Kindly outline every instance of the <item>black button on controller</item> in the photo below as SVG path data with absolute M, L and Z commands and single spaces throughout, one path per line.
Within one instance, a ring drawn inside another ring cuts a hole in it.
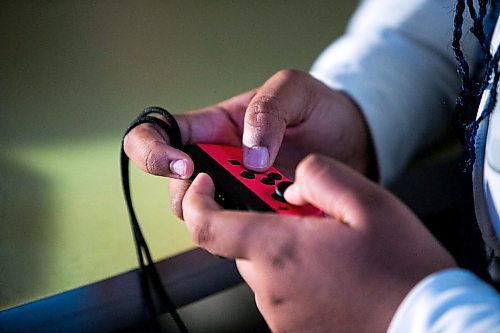
M 267 177 L 265 177 L 261 179 L 260 182 L 266 185 L 274 185 L 275 183 L 276 182 L 272 179 Z
M 242 163 L 237 160 L 228 160 L 228 162 L 232 165 L 241 165 Z
M 282 178 L 283 177 L 279 174 L 275 172 L 271 172 L 266 176 L 269 178 L 275 180 L 281 180 Z
M 255 178 L 255 174 L 247 170 L 240 173 L 241 177 L 248 179 L 253 179 Z
M 253 170 L 245 170 L 253 174 L 262 174 L 262 172 L 260 172 Z

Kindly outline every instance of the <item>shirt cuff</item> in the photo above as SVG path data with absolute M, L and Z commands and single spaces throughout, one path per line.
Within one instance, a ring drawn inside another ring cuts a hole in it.
M 388 333 L 455 332 L 481 333 L 490 332 L 500 332 L 500 296 L 496 290 L 469 271 L 461 269 L 451 269 L 432 274 L 417 284 L 406 297 L 397 310 L 388 329 Z

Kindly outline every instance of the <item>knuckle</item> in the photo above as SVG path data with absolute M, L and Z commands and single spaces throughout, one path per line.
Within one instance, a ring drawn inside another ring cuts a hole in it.
M 213 242 L 213 234 L 211 229 L 212 223 L 210 218 L 206 214 L 196 213 L 191 215 L 191 218 L 194 223 L 191 234 L 192 234 L 192 239 L 195 244 L 201 247 L 205 247 Z
M 211 225 L 210 220 L 205 220 L 205 223 L 201 224 L 198 229 L 197 240 L 197 244 L 200 246 L 204 247 L 212 243 L 213 239 L 213 234 L 211 231 Z
M 293 69 L 280 69 L 275 75 L 286 81 L 294 81 L 300 78 L 304 77 L 304 75 L 305 73 L 299 70 Z
M 278 307 L 284 305 L 286 301 L 286 298 L 281 295 L 277 293 L 271 293 L 270 297 L 270 302 L 271 306 L 276 307 Z
M 246 117 L 246 122 L 250 125 L 254 127 L 260 127 L 272 125 L 276 123 L 285 123 L 285 120 L 279 111 L 280 107 L 280 103 L 277 97 L 273 95 L 260 95 L 254 100 L 249 108 L 249 111 Z
M 297 167 L 297 179 L 308 179 L 312 176 L 317 175 L 323 169 L 325 169 L 325 165 L 326 159 L 325 157 L 319 154 L 309 154 L 301 161 Z
M 326 179 L 330 179 L 331 169 L 331 160 L 323 155 L 315 154 L 310 154 L 299 163 L 296 172 L 296 183 L 298 183 L 305 196 L 312 200 L 318 197 L 317 191 L 317 187 L 324 183 Z
M 297 260 L 296 245 L 296 238 L 293 232 L 283 233 L 280 237 L 275 237 L 275 240 L 270 240 L 270 244 L 268 249 L 268 257 L 270 266 L 274 269 L 280 271 L 286 269 L 287 266 L 294 261 Z

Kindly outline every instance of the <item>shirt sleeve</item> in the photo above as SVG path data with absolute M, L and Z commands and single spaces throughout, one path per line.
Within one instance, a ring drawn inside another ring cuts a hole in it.
M 500 333 L 500 296 L 496 290 L 470 272 L 462 269 L 452 269 L 435 273 L 427 277 L 414 287 L 402 302 L 391 322 L 388 333 L 427 333 L 431 332 L 450 333 L 466 332 L 471 333 Z
M 344 91 L 354 99 L 360 107 L 367 121 L 373 140 L 382 184 L 388 184 L 401 172 L 416 153 L 442 138 L 450 129 L 450 114 L 460 83 L 453 51 L 451 46 L 452 40 L 455 0 L 367 0 L 362 3 L 352 18 L 345 35 L 328 47 L 315 62 L 311 70 L 311 74 L 331 87 Z M 468 29 L 470 19 L 466 14 L 462 46 L 465 54 L 469 55 L 468 61 L 472 64 L 477 60 L 472 56 L 477 53 L 477 44 Z

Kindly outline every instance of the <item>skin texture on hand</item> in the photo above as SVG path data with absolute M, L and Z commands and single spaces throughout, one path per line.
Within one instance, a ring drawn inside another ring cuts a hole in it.
M 370 173 L 374 158 L 370 135 L 361 112 L 353 101 L 344 93 L 333 90 L 306 73 L 293 70 L 282 70 L 271 77 L 260 87 L 209 107 L 176 116 L 181 130 L 183 144 L 210 143 L 243 146 L 243 160 L 246 167 L 258 171 L 265 171 L 273 164 L 288 176 L 292 176 L 298 162 L 311 153 L 317 153 L 333 157 L 364 174 Z M 144 124 L 132 130 L 126 137 L 124 143 L 125 151 L 132 161 L 147 173 L 179 179 L 170 181 L 172 206 L 177 216 L 182 217 L 182 209 L 180 203 L 188 185 L 184 180 L 192 175 L 194 168 L 193 162 L 187 154 L 171 147 L 165 133 L 159 128 L 150 124 Z
M 295 183 L 286 190 L 284 197 L 293 204 L 311 203 L 327 213 L 327 217 L 322 218 L 221 210 L 213 199 L 213 184 L 207 174 L 200 174 L 194 181 L 184 197 L 183 204 L 185 221 L 195 243 L 215 254 L 236 259 L 239 271 L 255 293 L 256 303 L 273 332 L 385 332 L 396 309 L 410 289 L 424 277 L 434 272 L 455 266 L 453 259 L 425 228 L 409 209 L 388 192 L 339 162 L 327 157 L 312 155 L 304 159 L 297 168 Z

